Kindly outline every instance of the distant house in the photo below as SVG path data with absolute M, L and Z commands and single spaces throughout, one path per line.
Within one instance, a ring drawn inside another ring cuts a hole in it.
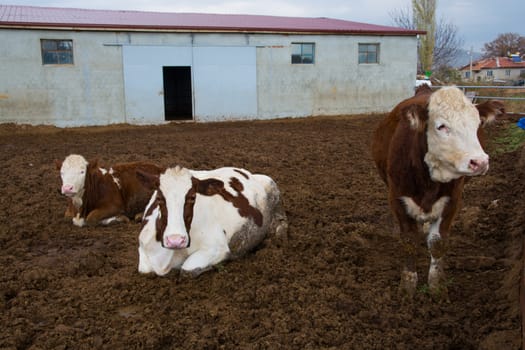
M 525 61 L 518 55 L 512 55 L 509 57 L 498 57 L 482 59 L 472 62 L 472 68 L 470 64 L 460 67 L 461 76 L 463 81 L 486 82 L 484 81 L 509 82 L 521 79 L 525 76 Z
M 208 121 L 294 117 L 385 112 L 399 101 L 413 93 L 417 59 L 417 36 L 426 32 L 326 18 L 306 18 L 267 16 L 116 11 L 0 5 L 0 37 L 3 48 L 0 52 L 0 123 L 10 122 L 67 126 L 98 125 L 117 123 L 152 124 L 173 120 Z

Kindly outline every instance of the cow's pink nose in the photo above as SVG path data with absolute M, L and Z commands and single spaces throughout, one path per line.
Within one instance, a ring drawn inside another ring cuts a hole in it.
M 173 235 L 166 236 L 165 243 L 165 247 L 167 248 L 176 249 L 180 249 L 187 248 L 187 237 L 182 235 L 175 234 Z
M 61 189 L 63 195 L 64 194 L 71 194 L 75 193 L 73 191 L 74 186 L 72 185 L 63 185 Z
M 475 173 L 484 173 L 488 170 L 489 160 L 488 162 L 488 157 L 483 158 L 471 159 L 469 164 L 469 168 Z

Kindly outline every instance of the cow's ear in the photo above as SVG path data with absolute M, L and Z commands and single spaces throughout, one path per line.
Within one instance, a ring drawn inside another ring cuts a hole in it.
M 416 96 L 426 94 L 431 94 L 432 92 L 432 90 L 430 86 L 426 84 L 423 84 L 416 88 L 414 96 Z
M 62 167 L 63 161 L 57 160 L 53 161 L 55 162 L 56 170 L 60 171 L 61 167 Z
M 499 116 L 505 115 L 505 111 L 504 104 L 500 101 L 494 100 L 490 100 L 483 103 L 476 105 L 480 116 L 482 126 L 488 125 L 491 123 Z
M 137 171 L 136 169 L 136 174 L 137 178 L 141 184 L 142 184 L 147 188 L 153 190 L 157 189 L 160 185 L 160 175 L 156 174 L 152 174 L 139 169 Z
M 99 163 L 98 159 L 94 159 L 89 161 L 88 160 L 87 169 L 87 173 L 91 173 L 97 169 L 99 168 Z
M 417 104 L 412 104 L 405 107 L 401 110 L 401 116 L 407 120 L 411 129 L 418 131 L 424 131 L 425 129 L 426 122 L 428 118 L 428 114 L 427 110 L 424 106 Z

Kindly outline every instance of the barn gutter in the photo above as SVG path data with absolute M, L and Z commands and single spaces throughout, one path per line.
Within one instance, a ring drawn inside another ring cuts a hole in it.
M 201 27 L 197 26 L 193 27 L 173 26 L 109 25 L 89 25 L 87 24 L 81 25 L 69 23 L 38 23 L 0 22 L 0 29 L 50 30 L 65 31 L 81 31 L 104 32 L 112 32 L 116 31 L 127 32 L 137 32 L 176 33 L 221 33 L 264 34 L 303 35 L 359 35 L 382 36 L 410 36 L 425 35 L 426 31 L 408 30 L 389 31 L 375 30 L 364 30 L 358 29 L 354 30 L 336 29 L 297 29 L 256 27 L 252 28 L 228 27 Z

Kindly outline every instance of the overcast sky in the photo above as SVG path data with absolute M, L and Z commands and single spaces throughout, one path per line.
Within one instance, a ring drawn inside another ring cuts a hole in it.
M 4 0 L 3 4 L 14 5 L 21 5 L 99 9 L 153 11 L 240 14 L 253 14 L 306 17 L 327 17 L 381 25 L 394 25 L 391 14 L 401 9 L 408 9 L 412 0 L 250 0 L 67 0 Z M 513 32 L 525 36 L 525 0 L 437 0 L 437 17 L 453 23 L 458 27 L 458 34 L 463 40 L 465 49 L 472 47 L 477 52 L 481 52 L 484 43 L 492 41 L 501 33 Z

